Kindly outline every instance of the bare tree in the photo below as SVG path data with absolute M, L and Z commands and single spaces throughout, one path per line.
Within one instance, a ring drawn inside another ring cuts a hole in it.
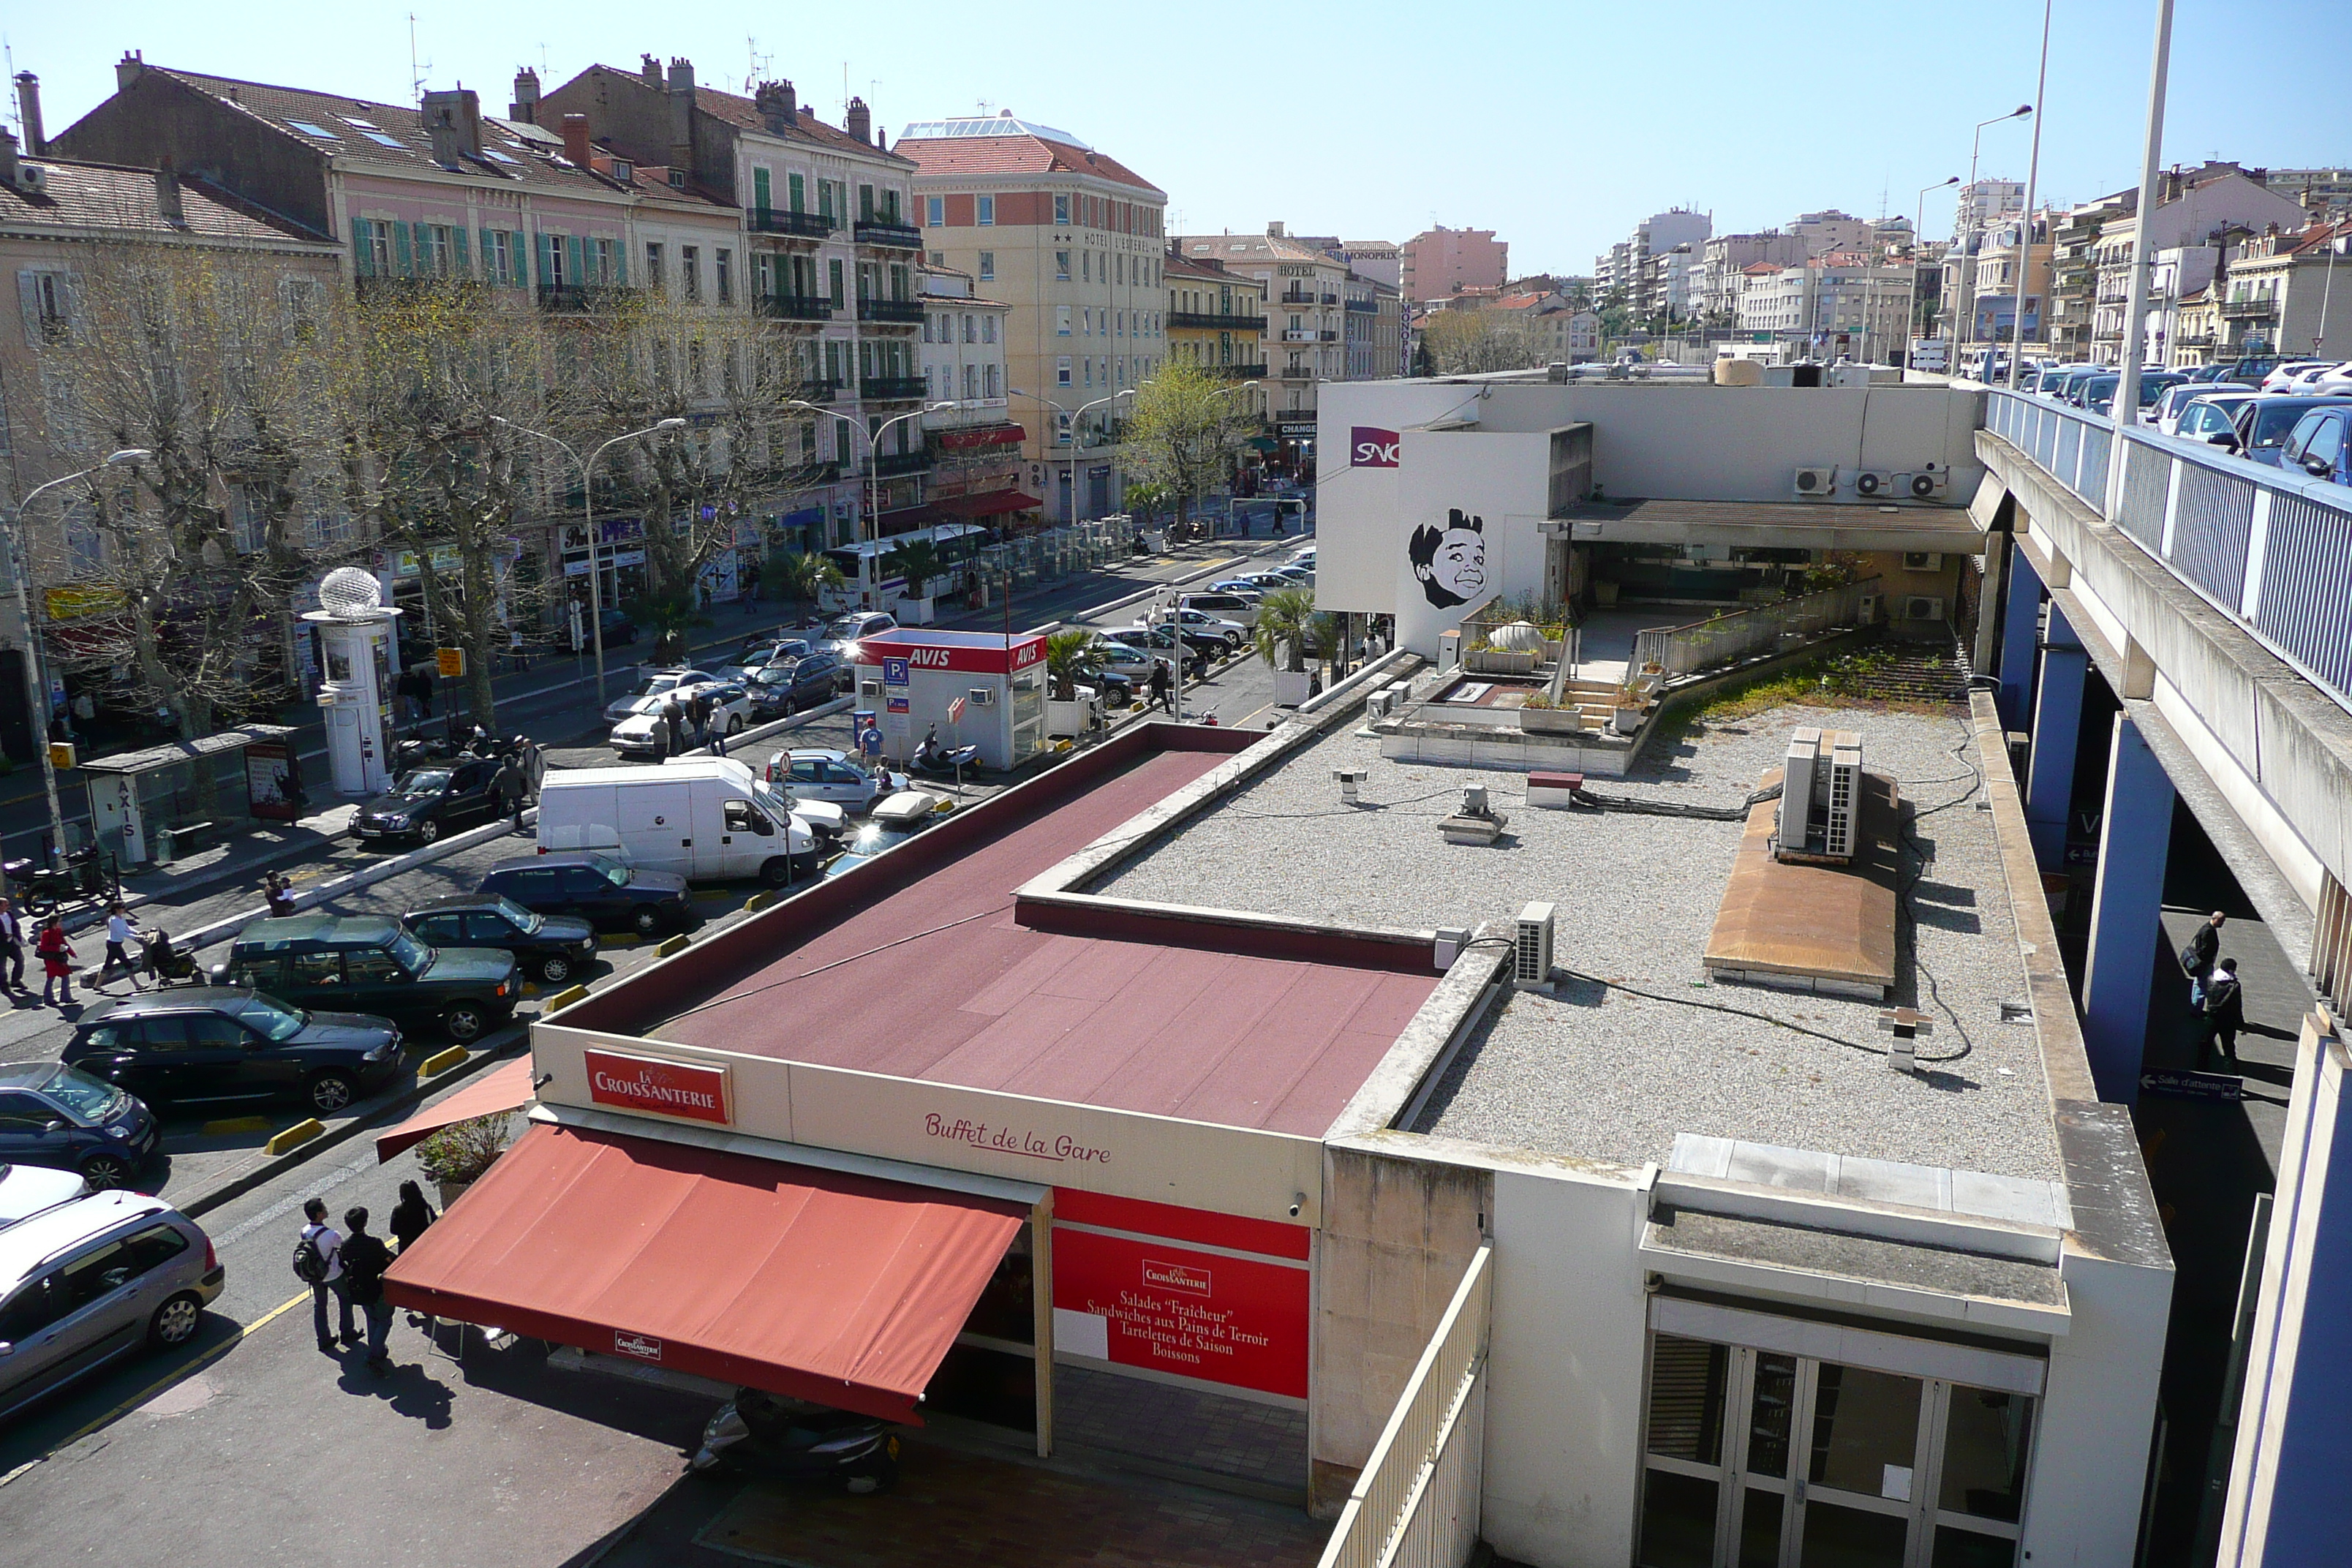
M 1532 368 L 1544 363 L 1541 339 L 1515 313 L 1483 308 L 1433 311 L 1423 322 L 1423 337 L 1436 374 L 1465 374 Z

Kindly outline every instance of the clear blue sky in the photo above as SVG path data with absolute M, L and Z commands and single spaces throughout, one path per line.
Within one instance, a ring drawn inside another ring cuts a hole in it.
M 826 118 L 837 118 L 845 79 L 893 136 L 906 121 L 1005 107 L 1086 139 L 1170 192 L 1171 221 L 1193 231 L 1256 229 L 1277 218 L 1296 231 L 1402 240 L 1433 223 L 1499 230 L 1517 270 L 1588 271 L 1593 255 L 1653 210 L 1680 204 L 1713 211 L 1718 233 L 1765 226 L 1832 205 L 1865 216 L 1913 209 L 1919 186 L 1967 170 L 1973 123 L 2033 97 L 2040 0 L 1824 5 L 1770 0 L 1647 6 L 1618 4 L 1282 7 L 1211 0 L 1168 5 L 906 3 L 841 9 L 769 7 L 760 18 L 586 0 L 551 9 L 417 0 L 417 58 L 428 86 L 473 85 L 502 113 L 516 67 L 538 65 L 551 88 L 595 60 L 629 67 L 645 52 L 690 57 L 702 81 L 740 89 L 751 73 L 789 77 Z M 121 0 L 115 5 L 17 6 L 4 26 L 16 68 L 41 75 L 48 128 L 61 129 L 112 90 L 111 62 L 131 47 L 152 61 L 396 102 L 411 100 L 409 23 L 402 7 L 250 0 L 232 7 Z M 2348 0 L 2178 0 L 2166 157 L 2293 166 L 2352 163 L 2352 121 L 2341 110 L 2352 31 Z M 2057 0 L 2041 188 L 2050 200 L 2076 201 L 2136 182 L 2155 0 Z M 2029 135 L 2024 123 L 1987 129 L 1982 173 L 2024 178 Z M 1927 233 L 1949 232 L 1949 194 L 1929 207 Z

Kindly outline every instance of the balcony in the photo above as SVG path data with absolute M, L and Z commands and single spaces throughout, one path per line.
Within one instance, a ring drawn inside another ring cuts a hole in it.
M 538 285 L 537 294 L 540 309 L 557 313 L 583 313 L 612 307 L 634 291 L 623 286 L 556 283 Z
M 898 376 L 895 377 L 864 377 L 859 384 L 860 398 L 868 402 L 898 402 L 923 399 L 928 394 L 928 383 L 920 376 Z
M 1313 382 L 1317 377 L 1317 372 L 1311 367 L 1292 364 L 1283 367 L 1279 373 L 1279 379 L 1285 382 Z
M 1318 342 L 1330 342 L 1339 341 L 1340 334 L 1337 330 L 1321 330 L 1316 335 Z
M 1340 297 L 1335 292 L 1326 292 L 1319 295 L 1320 305 L 1327 306 L 1340 304 Z
M 919 325 L 924 319 L 925 308 L 920 301 L 877 299 L 861 299 L 858 303 L 858 320 L 870 322 L 909 325 Z
M 768 209 L 751 209 L 744 214 L 748 232 L 821 241 L 832 236 L 838 226 L 837 221 L 830 216 Z
M 818 404 L 829 403 L 845 387 L 846 382 L 820 378 L 802 384 L 798 395 L 803 400 Z
M 1319 302 L 1318 294 L 1293 290 L 1271 299 L 1269 302 L 1287 306 L 1315 306 Z
M 1350 299 L 1345 301 L 1345 309 L 1349 311 L 1370 313 L 1376 312 L 1378 309 L 1377 301 Z
M 1234 364 L 1213 367 L 1216 374 L 1226 379 L 1238 382 L 1263 379 L 1268 375 L 1268 365 L 1263 363 L 1246 364 Z
M 2220 306 L 2220 312 L 2225 320 L 2272 320 L 2277 316 L 2277 301 L 2267 296 L 2236 300 L 2224 300 Z
M 920 230 L 909 225 L 862 218 L 855 226 L 855 239 L 857 244 L 863 245 L 919 250 L 923 244 Z
M 1179 330 L 1203 330 L 1261 332 L 1266 328 L 1264 317 L 1196 312 L 1169 312 L 1165 319 L 1168 328 Z
M 773 319 L 796 321 L 821 322 L 831 320 L 833 308 L 825 297 L 774 293 L 753 296 L 753 307 L 757 314 Z
M 1322 335 L 1316 329 L 1286 329 L 1280 334 L 1280 341 L 1286 342 L 1299 342 L 1304 343 L 1318 342 Z
M 888 478 L 921 472 L 931 467 L 932 459 L 927 451 L 878 454 L 873 460 L 872 470 L 877 477 Z

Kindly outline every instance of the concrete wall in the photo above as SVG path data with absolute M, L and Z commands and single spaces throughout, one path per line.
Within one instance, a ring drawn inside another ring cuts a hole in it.
M 1439 636 L 1495 596 L 1540 595 L 1544 575 L 1545 542 L 1537 530 L 1547 510 L 1550 439 L 1549 433 L 1498 433 L 1480 429 L 1411 430 L 1402 431 L 1395 503 L 1398 523 L 1391 555 L 1397 646 L 1433 658 Z M 1480 523 L 1485 554 L 1485 586 L 1479 595 L 1461 603 L 1440 606 L 1432 601 L 1406 548 L 1421 528 L 1448 532 L 1456 511 Z M 1318 551 L 1319 604 L 1333 602 L 1319 582 L 1322 550 Z

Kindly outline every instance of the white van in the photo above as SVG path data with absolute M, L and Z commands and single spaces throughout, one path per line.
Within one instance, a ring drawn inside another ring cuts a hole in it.
M 619 767 L 550 771 L 541 785 L 537 840 L 544 851 L 590 849 L 609 853 L 635 867 L 673 872 L 698 881 L 756 878 L 780 887 L 815 869 L 815 840 L 808 826 L 794 818 L 791 803 L 743 763 L 731 758 L 680 758 L 661 768 Z

